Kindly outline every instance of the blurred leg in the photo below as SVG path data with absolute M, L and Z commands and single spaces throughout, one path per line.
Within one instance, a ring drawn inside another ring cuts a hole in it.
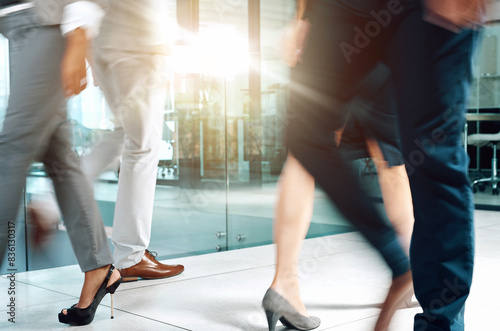
M 346 104 L 358 94 L 360 86 L 366 77 L 379 64 L 379 44 L 374 40 L 349 62 L 339 45 L 356 38 L 355 28 L 366 24 L 365 20 L 327 1 L 316 1 L 309 16 L 312 25 L 309 43 L 302 60 L 292 72 L 289 120 L 287 124 L 287 143 L 291 153 L 315 179 L 317 184 L 325 191 L 339 210 L 368 240 L 380 253 L 397 278 L 409 270 L 409 260 L 400 245 L 393 228 L 385 222 L 362 187 L 357 174 L 335 144 L 333 132 L 341 128 L 345 122 L 347 111 Z
M 2 26 L 2 31 L 9 39 L 9 45 L 11 65 L 9 102 L 0 138 L 0 205 L 0 263 L 3 258 L 5 249 L 7 245 L 7 228 L 15 222 L 18 211 L 25 182 L 26 173 L 32 161 L 46 149 L 48 137 L 54 126 L 51 119 L 58 110 L 64 107 L 64 101 L 59 80 L 59 64 L 62 57 L 64 46 L 63 40 L 57 27 L 38 27 L 31 19 L 30 11 L 26 11 L 0 18 Z
M 99 211 L 93 197 L 86 178 L 82 172 L 76 155 L 71 149 L 70 141 L 71 127 L 67 121 L 63 120 L 54 133 L 51 139 L 48 151 L 43 159 L 47 173 L 52 179 L 56 195 L 72 246 L 81 269 L 85 274 L 85 279 L 77 307 L 85 308 L 90 305 L 113 260 L 108 241 Z M 109 285 L 120 278 L 117 270 L 111 277 Z M 61 118 L 66 116 L 65 110 Z
M 92 188 L 95 180 L 112 165 L 118 162 L 122 156 L 125 146 L 125 133 L 117 119 L 114 119 L 115 127 L 113 131 L 103 133 L 99 138 L 96 145 L 92 149 L 90 153 L 82 157 L 81 162 L 81 168 L 90 183 Z M 92 69 L 96 80 L 107 102 L 110 107 L 117 102 L 120 97 L 117 84 L 113 83 L 111 76 L 109 58 L 101 55 L 101 50 L 95 47 L 95 57 Z
M 94 199 L 87 181 L 81 170 L 77 157 L 71 149 L 70 141 L 71 127 L 69 123 L 63 120 L 51 137 L 49 148 L 43 159 L 47 173 L 53 181 L 56 195 L 71 242 L 81 268 L 83 272 L 93 270 L 113 263 L 108 241 L 99 211 Z
M 86 272 L 86 277 L 100 275 L 103 268 L 112 261 L 106 237 L 93 237 L 99 232 L 100 218 L 95 218 L 94 213 L 86 208 L 85 201 L 92 201 L 92 197 L 80 195 L 81 184 L 85 187 L 85 178 L 77 171 L 74 155 L 69 148 L 69 132 L 67 126 L 63 132 L 66 114 L 60 79 L 60 64 L 64 48 L 64 43 L 58 26 L 39 27 L 33 20 L 35 14 L 28 10 L 1 19 L 2 31 L 9 37 L 12 64 L 10 97 L 3 130 L 0 134 L 0 184 L 4 189 L 0 190 L 0 232 L 3 238 L 4 224 L 11 223 L 16 215 L 28 167 L 35 158 L 43 157 L 48 172 L 58 185 L 62 206 L 67 217 L 68 227 L 73 246 L 82 270 Z M 82 295 L 86 305 L 95 293 L 94 288 L 90 289 L 86 281 Z M 82 207 L 75 210 L 72 218 L 68 211 L 73 211 L 70 205 L 74 202 Z M 92 247 L 97 241 L 105 245 Z M 98 280 L 92 277 L 95 282 L 102 282 L 103 277 Z M 5 245 L 1 237 L 1 249 Z M 8 30 L 2 30 L 6 25 Z M 114 274 L 115 279 L 120 274 Z
M 159 148 L 162 136 L 163 124 L 163 112 L 166 95 L 166 89 L 164 71 L 165 62 L 162 56 L 153 54 L 130 53 L 115 51 L 99 50 L 96 54 L 96 61 L 102 69 L 97 72 L 99 81 L 107 97 L 108 102 L 117 122 L 117 126 L 122 129 L 125 135 L 125 143 L 118 184 L 118 189 L 113 226 L 113 243 L 115 247 L 114 255 L 117 268 L 122 269 L 133 266 L 140 262 L 150 242 L 152 218 L 159 152 Z
M 477 32 L 465 30 L 457 34 L 423 21 L 422 10 L 415 10 L 404 16 L 390 41 L 388 52 L 390 66 L 394 76 L 398 102 L 398 114 L 403 151 L 406 162 L 414 205 L 415 224 L 410 252 L 414 279 L 415 292 L 424 312 L 415 316 L 415 330 L 464 330 L 464 305 L 469 294 L 472 277 L 474 254 L 473 211 L 472 195 L 467 171 L 468 159 L 461 144 L 461 137 L 464 125 L 471 75 L 471 60 Z
M 81 158 L 81 168 L 92 188 L 95 180 L 112 165 L 118 163 L 120 158 L 123 154 L 125 141 L 125 135 L 123 129 L 117 127 L 114 131 L 105 133 L 99 138 L 101 138 L 93 148 L 91 152 Z
M 359 88 L 364 79 L 380 61 L 379 45 L 375 39 L 354 56 L 348 57 L 339 46 L 356 39 L 356 28 L 367 24 L 363 17 L 354 15 L 352 11 L 345 10 L 332 2 L 318 1 L 313 4 L 313 11 L 308 15 L 312 25 L 308 46 L 304 53 L 303 60 L 292 72 L 289 121 L 287 128 L 287 143 L 290 151 L 294 156 L 315 179 L 344 216 L 357 228 L 381 255 L 393 273 L 393 281 L 379 318 L 379 330 L 384 330 L 399 305 L 411 289 L 411 273 L 408 259 L 397 238 L 394 230 L 379 213 L 363 189 L 355 172 L 335 144 L 333 132 L 342 127 L 345 121 L 347 111 L 346 104 L 359 92 Z M 288 244 L 293 247 L 293 243 Z
M 398 166 L 388 167 L 378 144 L 374 139 L 367 139 L 367 144 L 370 155 L 377 169 L 378 178 L 383 198 L 386 213 L 398 236 L 405 251 L 409 257 L 409 251 L 414 222 L 413 207 L 408 177 L 404 165 Z
M 271 287 L 289 301 L 300 314 L 308 316 L 306 309 L 300 298 L 298 279 L 298 260 L 302 242 L 306 235 L 310 224 L 313 210 L 314 184 L 314 179 L 290 153 L 280 177 L 279 188 L 279 196 L 275 211 L 274 226 L 274 240 L 277 246 L 277 264 L 275 277 Z

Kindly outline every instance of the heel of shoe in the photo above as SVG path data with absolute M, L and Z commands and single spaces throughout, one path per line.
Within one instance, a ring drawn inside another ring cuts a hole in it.
M 114 319 L 114 293 L 112 293 L 110 294 L 111 300 L 111 319 Z
M 265 310 L 267 311 L 265 311 L 268 323 L 269 329 L 269 331 L 275 331 L 276 325 L 280 317 L 277 313 L 269 311 Z
M 121 283 L 122 281 L 121 277 L 119 280 L 118 280 L 107 288 L 105 292 L 110 293 L 111 301 L 111 319 L 114 319 L 114 294 L 116 291 L 116 290 Z
M 106 293 L 114 294 L 116 290 L 122 282 L 122 279 L 120 279 L 108 287 L 106 289 Z
M 134 276 L 123 276 L 122 279 L 123 282 L 129 282 L 138 281 L 138 277 Z

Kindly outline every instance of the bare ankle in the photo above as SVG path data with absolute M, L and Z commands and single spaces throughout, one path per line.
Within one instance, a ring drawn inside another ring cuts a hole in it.
M 288 282 L 284 284 L 278 281 L 274 281 L 270 288 L 279 294 L 292 305 L 299 314 L 309 317 L 309 314 L 308 314 L 304 304 L 301 299 L 300 294 L 298 282 Z

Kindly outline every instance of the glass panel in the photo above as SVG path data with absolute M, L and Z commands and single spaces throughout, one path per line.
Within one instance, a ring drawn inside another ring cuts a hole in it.
M 21 272 L 27 270 L 26 234 L 25 211 L 25 196 L 23 195 L 20 204 L 19 212 L 16 221 L 15 228 L 12 224 L 8 224 L 8 245 L 5 258 L 3 259 L 4 263 L 0 267 L 0 274 L 4 274 L 12 272 Z M 2 129 L 8 102 L 9 92 L 9 86 L 10 82 L 9 77 L 9 52 L 8 41 L 4 36 L 0 34 L 0 132 Z
M 240 94 L 240 102 L 241 116 L 237 118 L 228 109 L 228 128 L 235 128 L 230 137 L 228 148 L 239 152 L 229 168 L 230 176 L 228 206 L 228 219 L 229 247 L 233 249 L 271 243 L 272 239 L 272 219 L 276 195 L 275 184 L 280 172 L 281 164 L 284 157 L 281 135 L 283 122 L 279 117 L 285 109 L 286 89 L 281 88 L 280 82 L 288 80 L 288 72 L 280 63 L 273 52 L 268 49 L 272 44 L 277 45 L 278 36 L 288 19 L 286 12 L 288 7 L 293 6 L 293 2 L 273 1 L 260 1 L 260 9 L 257 1 L 245 1 L 244 8 L 248 19 L 240 23 L 243 37 L 248 44 L 250 58 L 249 69 L 243 78 L 247 86 Z
M 201 167 L 204 180 L 207 175 L 220 179 L 215 183 L 211 184 L 214 188 L 210 207 L 204 210 L 210 214 L 214 212 L 214 206 L 219 211 L 223 211 L 224 222 L 216 232 L 216 251 L 228 249 L 227 204 L 231 198 L 226 189 L 227 182 L 249 182 L 248 167 L 243 160 L 244 152 L 237 143 L 243 133 L 242 128 L 246 117 L 245 108 L 245 100 L 248 94 L 248 43 L 247 22 L 248 18 L 246 1 L 217 1 L 199 0 L 199 38 L 202 45 L 206 45 L 206 51 L 203 56 L 206 74 L 200 77 L 200 106 L 204 115 L 202 119 L 202 126 Z
M 9 96 L 9 55 L 8 40 L 4 36 L 0 34 L 0 130 L 2 129 Z
M 499 55 L 500 37 L 500 25 L 497 21 L 487 24 L 483 31 L 479 46 L 474 58 L 474 78 L 471 91 L 471 98 L 469 106 L 469 114 L 497 114 L 495 119 L 477 121 L 470 117 L 467 123 L 466 133 L 469 135 L 477 133 L 496 133 L 500 132 L 500 82 L 500 59 Z M 487 178 L 492 176 L 492 166 L 493 150 L 492 146 L 485 146 L 477 147 L 473 145 L 468 145 L 467 149 L 470 159 L 470 177 L 472 181 L 478 179 Z M 475 190 L 474 199 L 477 208 L 498 208 L 500 205 L 500 196 L 492 194 L 494 191 L 490 182 L 486 182 L 472 186 Z
M 295 12 L 295 3 L 291 1 L 270 0 L 260 2 L 260 9 L 256 2 L 248 1 L 248 6 L 240 6 L 248 11 L 250 26 L 243 26 L 244 22 L 234 23 L 240 31 L 249 31 L 242 37 L 249 41 L 249 51 L 251 60 L 249 72 L 243 77 L 249 84 L 248 90 L 244 90 L 238 103 L 241 114 L 235 114 L 233 109 L 228 107 L 228 159 L 229 169 L 228 220 L 229 248 L 234 249 L 272 243 L 272 224 L 275 204 L 277 199 L 277 182 L 287 155 L 284 143 L 284 129 L 287 117 L 289 70 L 283 63 L 280 57 L 280 46 L 287 26 Z M 353 230 L 338 214 L 324 193 L 318 189 L 315 195 L 315 206 L 313 219 L 307 237 L 338 233 Z M 231 82 L 226 94 L 235 93 Z M 234 19 L 227 18 L 229 24 L 233 24 Z M 230 15 L 238 15 L 239 11 L 234 11 Z M 257 40 L 259 45 L 255 46 Z
M 224 133 L 226 129 L 224 119 L 225 110 L 223 80 L 217 73 L 216 69 L 222 65 L 217 59 L 218 41 L 214 40 L 213 31 L 206 28 L 196 8 L 192 7 L 196 2 L 177 2 L 177 17 L 179 25 L 178 42 L 174 50 L 174 56 L 170 59 L 173 78 L 169 86 L 169 94 L 165 111 L 164 141 L 160 164 L 159 178 L 156 193 L 151 248 L 159 253 L 161 258 L 214 252 L 225 248 L 226 232 L 226 154 Z M 198 32 L 198 21 L 201 27 Z M 216 31 L 220 31 L 220 27 L 216 27 Z
M 279 46 L 285 29 L 295 10 L 295 2 L 278 0 L 260 1 L 246 0 L 224 1 L 185 1 L 168 0 L 170 8 L 166 20 L 179 23 L 180 27 L 175 33 L 178 41 L 169 65 L 171 73 L 166 104 L 164 108 L 164 130 L 160 153 L 150 249 L 158 252 L 160 259 L 264 244 L 272 242 L 272 220 L 277 193 L 277 181 L 286 157 L 283 135 L 287 109 L 289 69 L 283 65 L 279 57 Z M 74 148 L 79 157 L 87 154 L 104 133 L 113 129 L 113 117 L 99 89 L 93 86 L 90 74 L 88 89 L 79 96 L 71 99 L 68 104 L 68 114 L 74 128 Z M 21 245 L 28 248 L 24 255 L 28 257 L 25 267 L 31 270 L 77 263 L 63 225 L 60 220 L 54 226 L 55 232 L 43 251 L 36 252 L 23 241 Z M 108 233 L 112 232 L 119 170 L 119 162 L 100 176 L 95 185 L 95 196 Z M 316 236 L 352 230 L 337 214 L 324 194 L 317 189 L 313 221 L 308 236 Z M 43 201 L 51 201 L 52 187 L 40 164 L 34 164 L 27 182 L 27 200 L 37 197 Z M 0 65 L 0 121 L 3 116 L 8 93 L 8 63 L 3 61 Z M 0 40 L 0 53 L 7 53 L 6 41 Z M 50 202 L 53 211 L 58 212 L 54 203 Z M 26 227 L 22 221 L 19 226 Z
M 225 200 L 225 140 L 211 138 L 210 133 L 204 138 L 203 132 L 204 127 L 209 131 L 225 132 L 223 103 L 213 103 L 217 95 L 223 93 L 222 80 L 192 69 L 192 62 L 187 66 L 178 66 L 174 59 L 170 59 L 171 80 L 166 87 L 168 95 L 164 109 L 164 129 L 163 138 L 161 142 L 157 184 L 155 196 L 151 241 L 148 249 L 158 252 L 158 259 L 215 251 L 220 242 L 215 233 L 226 233 Z M 72 98 L 68 103 L 68 115 L 74 129 L 73 134 L 74 149 L 80 157 L 88 153 L 107 131 L 114 130 L 113 116 L 99 88 L 94 86 L 90 72 L 88 87 L 80 96 Z M 55 232 L 43 251 L 37 252 L 29 249 L 29 270 L 67 265 L 76 263 L 63 223 L 60 221 L 55 227 Z M 101 212 L 109 239 L 112 233 L 119 171 L 119 163 L 111 166 L 95 183 L 95 197 Z M 57 212 L 51 196 L 52 186 L 45 174 L 41 164 L 34 164 L 28 180 L 28 199 L 36 198 L 49 202 Z M 209 170 L 200 166 L 205 138 L 207 146 L 221 144 L 218 150 L 210 149 Z M 176 22 L 177 9 L 175 0 L 168 0 L 169 6 L 166 21 Z M 214 95 L 208 96 L 204 106 L 201 101 L 200 86 L 207 86 L 203 89 Z M 173 37 L 175 24 L 167 24 Z M 194 54 L 196 49 L 192 48 L 189 52 Z
M 13 223 L 8 222 L 8 243 L 7 249 L 3 262 L 0 266 L 0 275 L 5 274 L 27 271 L 28 266 L 27 253 L 27 244 L 26 240 L 27 236 L 26 230 L 25 215 L 26 209 L 25 211 L 26 202 L 24 194 L 20 202 L 19 212 L 17 217 L 15 227 Z
M 222 86 L 223 81 L 208 74 L 192 73 L 176 73 L 174 81 L 174 108 L 166 113 L 166 124 L 169 128 L 169 133 L 174 147 L 173 158 L 178 167 L 171 170 L 176 181 L 159 181 L 156 194 L 154 224 L 162 224 L 162 235 L 154 234 L 157 240 L 152 240 L 152 244 L 158 247 L 158 253 L 167 252 L 172 256 L 213 252 L 224 247 L 226 230 L 225 205 L 225 154 L 223 134 L 225 130 L 223 118 L 224 104 L 219 102 L 220 95 L 223 93 Z M 216 237 L 217 232 L 220 238 Z
M 31 224 L 31 214 L 27 213 L 26 218 L 28 221 L 28 237 L 31 243 L 27 245 L 27 256 L 28 260 L 27 267 L 30 271 L 76 264 L 77 262 L 67 231 L 60 215 L 57 203 L 55 199 L 52 183 L 43 170 L 41 165 L 36 164 L 32 166 L 31 172 L 27 179 L 27 196 L 28 206 L 36 209 L 44 219 L 42 221 L 47 222 L 48 229 L 52 231 L 38 249 L 33 248 L 31 239 L 34 237 L 34 228 Z
M 219 102 L 224 105 L 225 113 L 220 117 L 225 123 L 226 131 L 213 131 L 213 141 L 218 143 L 223 141 L 224 145 L 220 147 L 226 149 L 227 183 L 230 188 L 227 192 L 227 226 L 225 230 L 226 236 L 220 240 L 220 249 L 225 250 L 232 247 L 232 242 L 238 229 L 246 225 L 253 225 L 248 216 L 241 214 L 241 209 L 235 201 L 241 201 L 245 196 L 245 191 L 235 190 L 234 187 L 248 185 L 251 181 L 250 166 L 250 144 L 243 145 L 243 141 L 248 141 L 253 138 L 249 129 L 250 111 L 248 24 L 248 1 L 216 1 L 200 0 L 200 38 L 213 40 L 218 57 L 225 60 L 217 73 L 222 79 L 221 83 L 222 92 L 218 96 Z

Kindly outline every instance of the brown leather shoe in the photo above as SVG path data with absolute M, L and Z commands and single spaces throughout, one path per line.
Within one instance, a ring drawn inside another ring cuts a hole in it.
M 126 282 L 135 281 L 139 278 L 148 279 L 157 279 L 170 277 L 178 275 L 184 271 L 184 265 L 167 265 L 159 262 L 154 258 L 158 255 L 156 253 L 146 250 L 140 262 L 137 264 L 128 268 L 122 269 L 119 270 L 123 280 L 121 281 Z

